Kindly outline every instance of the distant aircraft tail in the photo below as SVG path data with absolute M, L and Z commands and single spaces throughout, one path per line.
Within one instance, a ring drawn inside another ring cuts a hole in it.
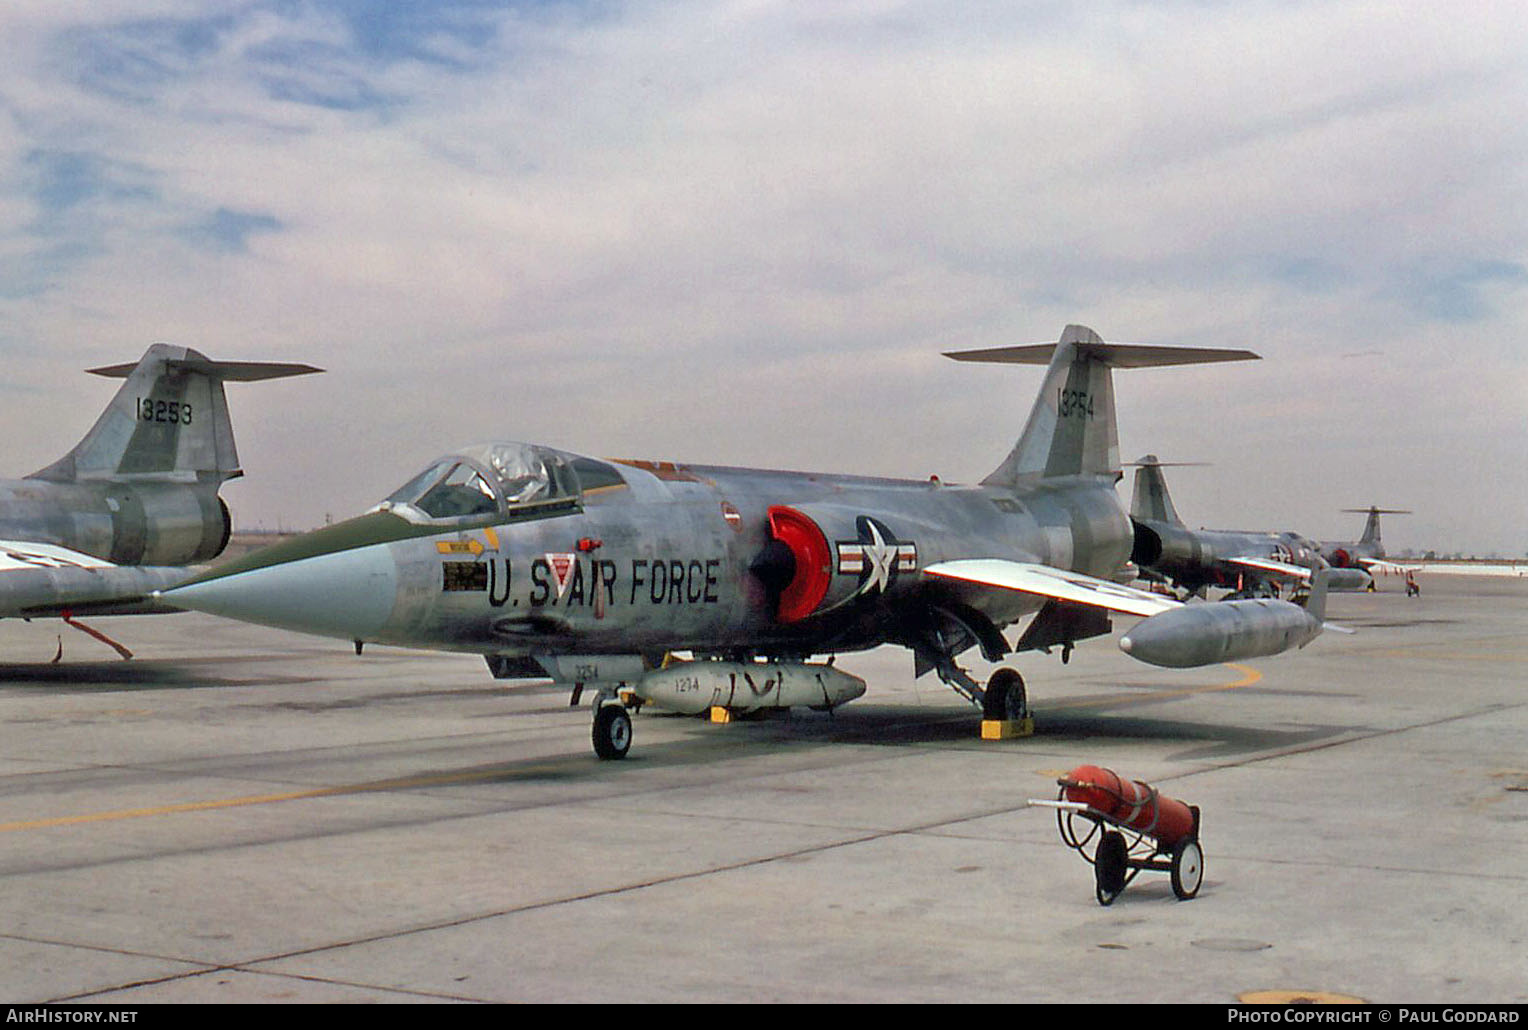
M 984 485 L 1011 486 L 1034 479 L 1070 476 L 1119 476 L 1120 468 L 1111 369 L 1255 359 L 1259 356 L 1244 350 L 1208 349 L 1130 344 L 1106 345 L 1094 331 L 1084 326 L 1068 325 L 1057 343 L 1004 347 L 948 353 L 951 358 L 964 361 L 1049 365 L 1046 376 L 1021 436 L 1006 460 L 983 481 Z
M 322 371 L 307 364 L 212 361 L 193 349 L 153 344 L 138 362 L 88 370 L 94 374 L 126 380 L 90 431 L 66 456 L 27 477 L 60 482 L 122 478 L 143 481 L 220 483 L 241 475 L 223 384 L 229 381 L 257 381 Z
M 1130 514 L 1136 520 L 1147 520 L 1181 526 L 1183 522 L 1171 499 L 1162 469 L 1183 465 L 1195 465 L 1203 463 L 1161 463 L 1156 455 L 1148 454 L 1130 464 L 1136 466 Z
M 1380 516 L 1384 514 L 1410 514 L 1410 510 L 1390 509 L 1383 509 L 1372 506 L 1366 509 L 1344 509 L 1344 513 L 1359 513 L 1367 515 L 1363 533 L 1359 541 L 1360 545 L 1381 545 L 1380 522 Z

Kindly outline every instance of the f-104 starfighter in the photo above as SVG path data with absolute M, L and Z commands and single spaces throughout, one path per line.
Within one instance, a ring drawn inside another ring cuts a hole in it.
M 480 653 L 500 678 L 548 678 L 594 695 L 594 750 L 603 758 L 622 758 L 632 742 L 628 708 L 647 702 L 684 711 L 738 712 L 797 704 L 830 709 L 864 693 L 865 682 L 817 658 L 893 644 L 911 649 L 918 674 L 932 671 L 997 724 L 1023 724 L 1029 712 L 1023 679 L 1006 666 L 980 684 L 957 661 L 973 647 L 994 664 L 1013 652 L 1061 647 L 1064 659 L 1077 641 L 1110 632 L 1110 612 L 1150 618 L 1180 607 L 1175 600 L 1126 585 L 1134 532 L 1115 490 L 1120 471 L 1111 369 L 1256 358 L 1248 351 L 1105 343 L 1089 328 L 1069 325 L 1057 343 L 953 353 L 958 360 L 1048 365 L 1043 383 L 1017 444 L 991 475 L 974 485 L 584 457 L 537 444 L 497 443 L 471 447 L 434 462 L 370 511 L 216 568 L 162 595 L 172 605 L 350 641 Z M 1172 663 L 1221 661 L 1305 644 L 1308 622 L 1258 607 L 1229 622 L 1182 612 L 1167 632 Z M 1011 645 L 1003 629 L 1034 616 Z M 1154 648 L 1143 643 L 1134 654 L 1149 661 Z M 1215 646 L 1183 647 L 1201 635 Z

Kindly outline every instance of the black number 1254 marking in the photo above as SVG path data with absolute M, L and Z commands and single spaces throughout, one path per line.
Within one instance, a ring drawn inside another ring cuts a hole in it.
M 1087 391 L 1058 388 L 1057 406 L 1059 416 L 1063 418 L 1073 417 L 1087 420 L 1094 419 L 1094 405 L 1092 395 Z
M 150 422 L 189 425 L 193 422 L 192 404 L 173 401 L 139 398 L 137 406 L 139 421 Z

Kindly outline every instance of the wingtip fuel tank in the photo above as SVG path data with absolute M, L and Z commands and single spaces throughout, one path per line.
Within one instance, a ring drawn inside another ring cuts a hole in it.
M 1322 632 L 1322 620 L 1293 602 L 1270 599 L 1258 599 L 1187 604 L 1142 620 L 1118 641 L 1121 651 L 1140 661 L 1164 667 L 1185 668 L 1277 654 L 1298 647 L 1303 647 Z

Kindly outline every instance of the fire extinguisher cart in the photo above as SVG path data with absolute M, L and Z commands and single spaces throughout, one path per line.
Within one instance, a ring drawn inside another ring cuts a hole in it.
M 1160 795 L 1153 787 L 1140 781 L 1124 781 L 1111 771 L 1084 765 L 1057 781 L 1061 789 L 1056 801 L 1030 800 L 1029 805 L 1055 808 L 1061 840 L 1094 866 L 1097 901 L 1107 907 L 1142 870 L 1169 873 L 1173 893 L 1182 901 L 1196 897 L 1203 880 L 1204 859 L 1199 837 L 1200 809 Z

